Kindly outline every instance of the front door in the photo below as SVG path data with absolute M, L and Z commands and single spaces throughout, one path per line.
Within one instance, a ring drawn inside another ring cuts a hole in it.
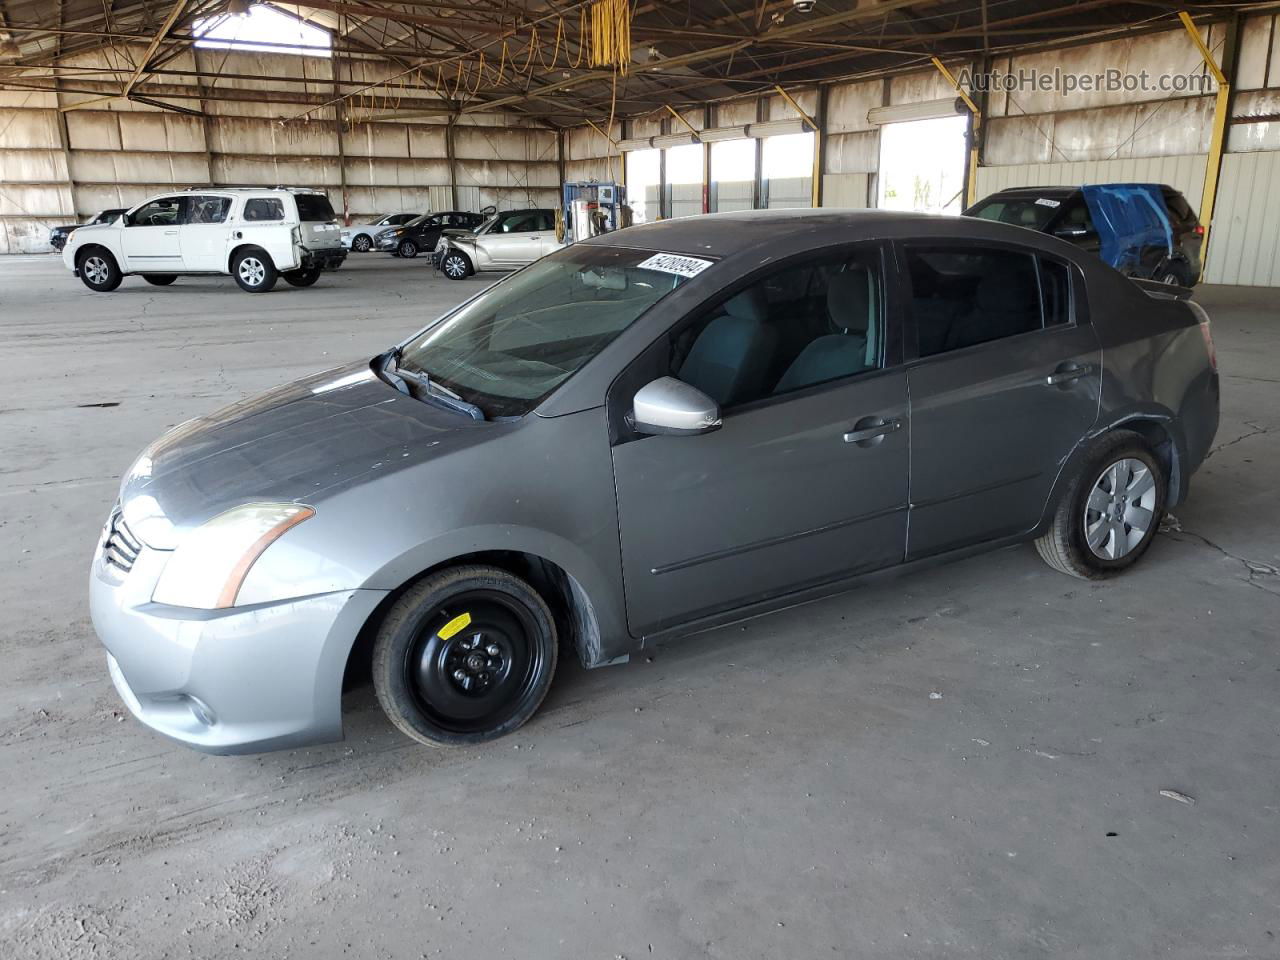
M 885 330 L 896 328 L 894 301 L 886 303 L 882 251 L 877 245 L 859 245 L 831 253 L 821 251 L 777 267 L 745 289 L 711 304 L 677 326 L 616 383 L 610 409 L 628 408 L 635 390 L 653 376 L 673 375 L 697 387 L 721 405 L 723 427 L 699 436 L 635 436 L 616 417 L 613 455 L 628 621 L 633 634 L 643 635 L 902 561 L 905 547 L 909 442 L 907 382 L 894 344 L 885 345 Z
M 483 248 L 494 265 L 503 266 L 523 265 L 538 259 L 542 254 L 542 241 L 538 228 L 540 221 L 538 211 L 518 211 L 502 215 L 490 231 L 478 239 L 478 245 Z
M 122 249 L 126 260 L 125 271 L 135 273 L 180 271 L 183 267 L 180 237 L 180 228 L 185 218 L 186 196 L 179 195 L 159 198 L 148 202 L 127 216 L 122 234 Z
M 1016 246 L 949 245 L 923 242 L 905 245 L 903 254 L 910 285 L 910 310 L 917 358 L 908 362 L 912 423 L 911 509 L 908 557 L 914 559 L 970 544 L 1027 532 L 1039 522 L 1053 483 L 1064 462 L 1097 418 L 1101 391 L 1101 350 L 1093 328 L 1087 321 L 1083 279 L 1071 264 Z

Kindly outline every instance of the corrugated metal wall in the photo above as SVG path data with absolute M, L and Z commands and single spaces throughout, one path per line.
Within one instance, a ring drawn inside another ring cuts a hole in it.
M 1280 167 L 1280 151 L 1229 154 L 1225 156 L 1216 204 L 1205 278 L 1207 282 L 1259 286 L 1280 286 Z
M 319 110 L 310 121 L 281 124 L 280 117 L 303 109 L 254 100 L 271 82 L 241 79 L 230 75 L 288 77 L 301 81 L 279 89 L 331 95 L 334 63 L 328 58 L 190 49 L 166 65 L 173 70 L 221 70 L 217 85 L 200 87 L 193 77 L 164 75 L 165 89 L 177 102 L 204 109 L 205 119 L 117 100 L 65 112 L 65 139 L 57 109 L 90 99 L 87 95 L 0 91 L 0 253 L 46 250 L 49 226 L 75 221 L 108 206 L 128 206 L 160 191 L 198 185 L 300 185 L 324 189 L 341 212 L 344 178 L 346 207 L 354 219 L 389 211 L 420 211 L 452 208 L 453 195 L 443 118 L 410 122 L 364 122 L 388 107 L 376 99 L 351 101 L 341 144 L 346 163 L 340 171 L 338 134 L 332 110 Z M 463 114 L 454 130 L 458 205 L 475 211 L 490 203 L 501 208 L 554 205 L 559 194 L 559 134 L 515 114 Z M 375 61 L 342 60 L 338 68 L 357 82 L 376 81 L 392 68 Z M 101 68 L 123 53 L 118 49 L 64 58 L 63 64 Z M 129 50 L 135 60 L 143 50 Z

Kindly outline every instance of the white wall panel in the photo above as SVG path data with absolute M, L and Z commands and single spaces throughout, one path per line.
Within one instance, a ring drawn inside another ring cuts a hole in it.
M 822 207 L 858 209 L 869 207 L 869 186 L 870 174 L 826 174 L 823 178 Z
M 799 208 L 812 206 L 811 177 L 802 178 L 773 178 L 766 181 L 768 208 Z
M 754 181 L 718 181 L 712 185 L 715 193 L 714 211 L 719 212 L 745 210 L 752 210 L 754 190 Z
M 1280 233 L 1275 226 L 1280 220 L 1280 151 L 1231 154 L 1224 156 L 1206 264 L 1206 281 L 1216 283 L 1280 287 Z
M 1205 155 L 1180 156 L 1114 160 L 979 167 L 977 193 L 980 198 L 1009 187 L 1045 185 L 1073 185 L 1116 182 L 1136 182 L 1169 184 L 1180 190 L 1197 211 L 1201 200 L 1206 162 Z

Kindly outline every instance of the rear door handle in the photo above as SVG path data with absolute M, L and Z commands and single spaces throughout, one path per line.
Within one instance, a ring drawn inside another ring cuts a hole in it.
M 164 235 L 177 235 L 179 231 L 175 229 L 173 230 L 168 230 L 164 231 Z
M 854 425 L 854 429 L 843 434 L 843 440 L 847 443 L 853 443 L 863 446 L 870 446 L 879 442 L 887 435 L 896 431 L 901 428 L 901 421 L 897 419 L 887 419 L 876 416 L 860 418 Z
M 1056 386 L 1072 382 L 1085 376 L 1090 372 L 1088 367 L 1075 364 L 1062 364 L 1053 373 L 1047 376 L 1045 381 L 1048 386 Z

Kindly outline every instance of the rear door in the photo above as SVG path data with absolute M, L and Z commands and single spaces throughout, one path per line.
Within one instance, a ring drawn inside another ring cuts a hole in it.
M 941 243 L 923 240 L 902 244 L 899 253 L 909 311 L 907 380 L 911 398 L 911 503 L 908 544 L 909 559 L 1031 530 L 1038 522 L 1060 467 L 1097 418 L 1101 387 L 1101 349 L 1087 315 L 1083 275 L 1068 262 L 1011 244 Z
M 231 208 L 231 198 L 226 196 L 206 195 L 193 195 L 188 198 L 188 211 L 185 223 L 178 229 L 184 270 L 196 272 L 225 272 L 227 265 L 229 234 L 225 224 Z
M 126 259 L 125 270 L 133 273 L 182 271 L 183 265 L 180 237 L 180 228 L 185 220 L 187 195 L 174 195 L 151 200 L 128 216 L 121 237 L 122 250 Z
M 542 241 L 538 231 L 538 211 L 516 211 L 502 216 L 490 231 L 479 238 L 478 243 L 486 252 L 494 265 L 505 266 L 523 265 L 539 258 L 542 253 Z
M 905 548 L 909 438 L 906 381 L 897 344 L 885 347 L 884 331 L 897 326 L 897 303 L 885 291 L 882 248 L 863 244 L 817 252 L 776 266 L 745 289 L 731 290 L 679 321 L 616 381 L 608 397 L 628 621 L 633 634 L 644 635 L 901 561 Z M 700 436 L 638 436 L 626 424 L 626 414 L 637 389 L 659 376 L 676 376 L 720 402 L 723 427 Z M 834 303 L 833 313 L 814 318 L 768 297 L 777 288 L 814 290 Z

